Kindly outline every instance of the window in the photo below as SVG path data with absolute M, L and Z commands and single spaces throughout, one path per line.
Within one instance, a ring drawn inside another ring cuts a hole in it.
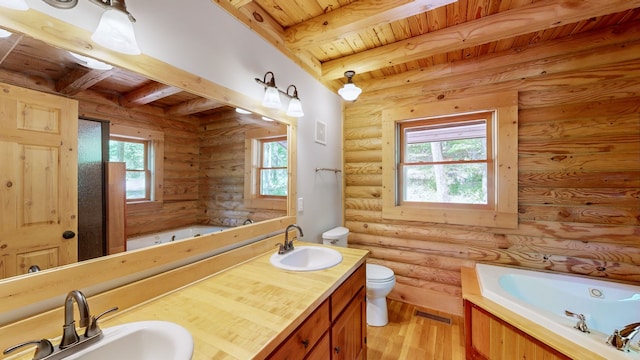
M 286 136 L 272 138 L 258 139 L 260 150 L 260 164 L 257 181 L 258 187 L 257 193 L 262 197 L 286 197 L 288 189 L 288 176 L 287 163 L 288 153 Z
M 510 228 L 517 228 L 517 93 L 503 93 L 455 100 L 442 101 L 415 105 L 413 107 L 383 111 L 382 132 L 383 153 L 382 176 L 383 188 L 382 199 L 383 217 L 389 219 Z
M 245 169 L 244 202 L 247 207 L 280 210 L 286 210 L 287 202 L 289 179 L 288 154 L 288 142 L 286 134 L 278 133 L 272 130 L 258 129 L 245 133 Z
M 129 201 L 135 200 L 140 201 L 145 200 L 149 201 L 151 192 L 150 190 L 151 176 L 151 172 L 149 166 L 149 141 L 122 138 L 111 136 L 109 143 L 109 162 L 125 162 L 126 178 L 126 199 Z
M 162 188 L 163 150 L 164 134 L 158 131 L 128 127 L 116 124 L 112 124 L 110 129 L 109 162 L 124 162 L 126 170 L 126 199 L 128 204 L 136 204 L 162 201 Z
M 492 204 L 493 188 L 491 183 L 493 178 L 488 176 L 493 168 L 491 138 L 492 111 L 482 113 L 406 122 L 398 124 L 400 136 L 400 155 L 398 177 L 398 187 L 400 203 L 425 203 L 464 204 L 488 207 Z

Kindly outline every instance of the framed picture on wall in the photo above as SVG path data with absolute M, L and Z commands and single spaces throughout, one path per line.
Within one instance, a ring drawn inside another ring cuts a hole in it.
M 327 137 L 326 130 L 326 123 L 318 120 L 316 120 L 315 123 L 315 142 L 325 145 L 326 145 L 326 135 Z

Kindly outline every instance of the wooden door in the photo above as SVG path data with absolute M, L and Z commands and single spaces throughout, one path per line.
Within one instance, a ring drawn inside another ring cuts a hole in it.
M 0 277 L 7 277 L 26 273 L 33 264 L 42 269 L 77 262 L 77 145 L 78 103 L 74 100 L 0 83 Z
M 365 288 L 361 288 L 357 294 L 336 320 L 332 328 L 332 360 L 366 360 L 366 346 L 365 342 L 366 332 L 366 313 L 365 292 Z

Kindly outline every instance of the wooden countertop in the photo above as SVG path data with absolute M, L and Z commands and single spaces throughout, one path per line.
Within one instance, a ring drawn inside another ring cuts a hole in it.
M 186 286 L 180 289 L 115 315 L 101 322 L 103 328 L 130 322 L 146 320 L 166 320 L 182 325 L 192 334 L 194 341 L 194 359 L 243 359 L 262 358 L 270 353 L 319 305 L 366 260 L 369 251 L 347 248 L 334 248 L 342 253 L 343 259 L 341 263 L 329 269 L 309 272 L 294 272 L 281 270 L 271 265 L 269 261 L 272 251 L 241 264 Z
M 497 317 L 512 325 L 560 352 L 574 359 L 579 359 L 606 360 L 605 358 L 585 348 L 576 345 L 571 342 L 566 340 L 542 326 L 523 317 L 482 296 L 475 269 L 462 267 L 462 287 L 463 299 L 473 303 Z

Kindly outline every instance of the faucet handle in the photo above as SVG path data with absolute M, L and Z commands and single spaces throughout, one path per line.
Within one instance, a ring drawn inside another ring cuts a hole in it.
M 99 328 L 98 324 L 98 320 L 105 315 L 109 313 L 114 312 L 118 310 L 118 307 L 113 307 L 103 312 L 96 316 L 92 316 L 90 324 L 86 327 L 84 336 L 86 337 L 84 338 L 89 338 L 94 336 L 100 334 L 102 330 Z
M 54 348 L 51 342 L 47 339 L 42 339 L 40 340 L 35 340 L 29 341 L 12 346 L 8 348 L 3 351 L 3 355 L 6 355 L 12 352 L 25 346 L 33 345 L 37 345 L 34 355 L 33 360 L 40 360 L 45 358 L 50 355 L 54 352 Z
M 574 313 L 570 311 L 566 310 L 565 311 L 565 315 L 567 316 L 574 317 L 578 319 L 578 321 L 574 327 L 576 329 L 584 333 L 590 333 L 590 332 L 586 323 L 586 318 L 584 314 L 580 313 Z

